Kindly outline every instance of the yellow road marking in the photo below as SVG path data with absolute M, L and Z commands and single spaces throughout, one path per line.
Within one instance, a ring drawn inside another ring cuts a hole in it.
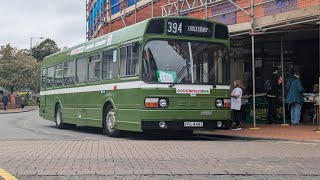
M 6 180 L 18 180 L 16 177 L 7 172 L 3 169 L 0 168 L 0 177 L 4 178 Z

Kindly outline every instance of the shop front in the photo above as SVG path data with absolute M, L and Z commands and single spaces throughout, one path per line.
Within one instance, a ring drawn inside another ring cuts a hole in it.
M 301 119 L 301 123 L 316 123 L 315 110 L 317 106 L 318 93 L 315 87 L 319 82 L 319 26 L 316 21 L 313 22 L 303 23 L 293 26 L 278 28 L 271 31 L 256 33 L 255 36 L 254 59 L 255 63 L 255 110 L 256 124 L 267 122 L 268 102 L 266 95 L 265 85 L 266 81 L 271 79 L 274 67 L 279 67 L 279 74 L 282 78 L 283 86 L 279 83 L 280 89 L 280 96 L 278 100 L 277 115 L 277 121 L 285 124 L 290 122 L 290 118 L 289 107 L 283 101 L 287 95 L 286 84 L 293 75 L 293 72 L 299 72 L 301 75 L 301 81 L 302 85 L 305 90 Z M 232 76 L 233 79 L 241 79 L 244 84 L 244 91 L 246 95 L 244 101 L 246 112 L 246 122 L 251 124 L 254 120 L 252 90 L 253 90 L 252 67 L 252 48 L 250 35 L 242 35 L 232 37 L 231 56 L 233 59 L 234 66 L 232 66 L 234 74 Z

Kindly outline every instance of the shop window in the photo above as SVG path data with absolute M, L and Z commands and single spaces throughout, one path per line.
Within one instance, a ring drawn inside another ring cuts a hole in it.
M 117 50 L 108 50 L 103 53 L 102 71 L 102 78 L 105 79 L 111 79 L 115 77 L 117 66 L 116 61 L 117 63 Z
M 88 71 L 89 73 L 89 81 L 99 81 L 100 79 L 100 54 L 95 54 L 97 55 L 90 56 L 89 59 Z
M 127 76 L 131 76 L 138 75 L 139 67 L 139 48 L 138 43 L 134 43 L 131 45 L 129 45 L 121 48 L 120 51 L 120 76 L 122 77 Z
M 83 83 L 87 81 L 87 73 L 88 63 L 87 58 L 81 58 L 83 59 L 78 59 L 77 62 L 77 70 L 76 75 L 77 83 Z
M 72 61 L 66 62 L 64 64 L 64 80 L 63 80 L 65 85 L 70 85 L 76 83 L 74 82 L 75 70 L 75 62 L 73 59 Z
M 54 66 L 51 66 L 53 67 L 49 67 L 47 70 L 47 73 L 46 84 L 48 88 L 52 87 L 54 82 Z

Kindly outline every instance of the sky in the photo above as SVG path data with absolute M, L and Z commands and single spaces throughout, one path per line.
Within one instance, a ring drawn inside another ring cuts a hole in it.
M 13 46 L 19 49 L 30 49 L 30 38 L 35 37 L 40 37 L 49 38 L 55 41 L 60 48 L 66 47 L 71 47 L 86 41 L 86 4 L 85 0 L 0 0 L 0 46 L 5 45 L 9 43 Z M 33 46 L 40 43 L 42 40 L 37 38 L 32 40 Z

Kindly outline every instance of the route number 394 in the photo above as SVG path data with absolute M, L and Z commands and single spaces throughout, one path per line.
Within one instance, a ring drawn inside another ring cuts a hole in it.
M 168 33 L 172 33 L 176 34 L 178 33 L 182 33 L 182 23 L 180 22 L 181 23 L 173 22 L 168 22 L 167 25 L 167 31 Z

